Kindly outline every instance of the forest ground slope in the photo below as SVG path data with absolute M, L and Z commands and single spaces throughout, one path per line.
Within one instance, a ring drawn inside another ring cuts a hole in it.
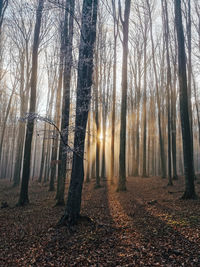
M 87 217 L 83 217 L 79 225 L 69 231 L 66 227 L 55 228 L 56 224 L 63 213 L 65 207 L 55 207 L 55 193 L 48 192 L 48 186 L 42 186 L 33 181 L 30 187 L 30 205 L 23 207 L 16 207 L 18 196 L 18 189 L 13 189 L 10 183 L 4 180 L 0 180 L 0 203 L 5 200 L 9 206 L 0 210 L 0 266 L 128 266 L 200 266 L 200 200 L 184 201 L 180 200 L 184 187 L 183 177 L 174 182 L 174 187 L 166 187 L 167 180 L 156 177 L 146 178 L 136 177 L 128 177 L 127 182 L 127 192 L 116 193 L 116 186 L 110 186 L 108 181 L 103 181 L 101 189 L 94 189 L 94 181 L 84 185 L 82 208 L 82 214 L 91 217 L 91 221 L 87 220 Z M 198 196 L 200 196 L 200 185 L 197 179 L 196 183 Z

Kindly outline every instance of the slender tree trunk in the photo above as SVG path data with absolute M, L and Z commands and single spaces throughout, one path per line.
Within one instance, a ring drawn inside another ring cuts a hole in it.
M 36 15 L 36 21 L 34 35 L 33 47 L 32 56 L 32 65 L 31 86 L 31 91 L 30 104 L 29 111 L 30 115 L 34 114 L 35 113 L 36 103 L 36 93 L 37 79 L 38 57 L 39 39 L 41 23 L 43 7 L 44 5 L 44 0 L 39 0 Z M 34 125 L 34 120 L 29 119 L 27 123 L 26 138 L 25 137 L 24 159 L 23 165 L 22 180 L 19 201 L 18 200 L 18 205 L 24 205 L 28 203 L 29 203 L 28 192 L 28 186 L 30 175 L 31 148 Z
M 48 136 L 47 144 L 46 157 L 45 163 L 44 178 L 44 185 L 47 181 L 48 183 L 49 178 L 50 164 L 50 155 L 51 157 L 50 153 L 51 153 L 50 149 L 52 146 L 50 136 Z M 50 124 L 48 128 L 48 133 L 50 133 Z
M 59 72 L 58 85 L 56 97 L 56 104 L 55 121 L 58 128 L 60 128 L 60 117 L 61 99 L 62 82 L 63 76 L 63 48 L 62 39 L 63 39 L 61 36 L 61 44 L 60 55 Z M 58 133 L 56 132 L 53 140 L 51 157 L 51 161 L 52 163 L 56 161 L 58 156 Z M 55 185 L 54 185 L 56 174 L 56 164 L 52 164 L 51 167 L 51 174 L 50 178 L 49 191 L 54 191 L 55 189 Z
M 145 25 L 145 29 L 144 44 L 144 87 L 143 104 L 143 164 L 142 173 L 142 177 L 147 177 L 146 168 L 146 134 L 146 127 L 147 129 L 146 122 L 147 122 L 146 115 L 146 107 L 147 103 L 146 91 L 147 83 L 146 79 L 147 69 L 147 54 L 146 56 L 147 50 L 147 28 L 146 30 L 147 25 Z
M 3 146 L 3 142 L 5 134 L 7 120 L 8 120 L 10 110 L 12 102 L 12 100 L 15 90 L 15 86 L 14 86 L 10 97 L 8 103 L 6 110 L 6 112 L 3 123 L 2 128 L 2 130 L 0 142 L 0 162 L 1 160 Z
M 167 70 L 167 82 L 166 86 L 167 94 L 167 108 L 168 126 L 168 185 L 171 186 L 173 185 L 172 181 L 171 164 L 171 124 L 171 68 L 170 64 L 169 45 L 169 30 L 168 13 L 168 9 L 166 0 L 165 0 L 164 5 L 162 1 L 162 5 L 164 21 L 164 36 L 166 48 L 166 52 Z
M 103 138 L 102 143 L 103 141 L 102 148 L 102 160 L 101 173 L 101 177 L 105 179 L 106 177 L 106 163 L 105 159 L 106 147 L 106 124 L 107 120 L 108 104 L 108 97 L 109 91 L 108 93 L 109 88 L 108 85 L 108 81 L 106 78 L 106 74 L 110 79 L 109 74 L 110 70 L 107 70 L 105 61 L 104 63 L 104 71 L 103 78 L 104 76 L 103 84 L 103 88 L 102 105 L 102 122 L 103 134 Z M 106 54 L 103 56 L 106 57 Z M 107 75 L 106 72 L 106 71 L 108 71 Z M 106 84 L 107 82 L 107 86 L 106 88 Z M 107 93 L 106 91 L 107 88 Z
M 36 172 L 36 163 L 38 160 L 37 147 L 38 149 L 38 140 L 37 136 L 38 138 L 37 131 L 37 123 L 36 126 L 35 132 L 36 132 L 34 147 L 34 158 L 33 165 L 32 176 L 32 180 L 34 180 Z
M 125 3 L 124 18 L 124 22 L 121 17 L 121 20 L 123 28 L 123 55 L 122 76 L 122 90 L 121 111 L 121 117 L 120 122 L 121 120 L 120 131 L 120 146 L 119 165 L 119 179 L 117 191 L 125 191 L 126 189 L 126 124 L 127 102 L 127 72 L 128 50 L 128 40 L 129 26 L 129 22 L 130 8 L 131 2 L 130 0 L 126 0 Z
M 17 141 L 16 156 L 15 163 L 14 174 L 13 185 L 14 187 L 19 185 L 20 183 L 21 165 L 22 167 L 23 151 L 24 142 L 25 132 L 25 124 L 22 122 L 20 122 L 19 125 L 19 129 Z
M 177 98 L 176 87 L 176 82 L 177 80 L 176 75 L 177 71 L 176 62 L 176 57 L 175 60 L 173 63 L 174 74 L 173 75 L 173 83 L 171 97 L 171 118 L 172 122 L 171 126 L 172 134 L 172 152 L 173 170 L 173 180 L 177 180 L 178 179 L 177 168 L 177 146 L 176 135 L 177 137 L 176 128 L 176 113 L 177 115 L 176 108 L 176 102 Z M 175 42 L 175 47 L 177 48 L 176 44 Z
M 191 2 L 192 1 L 188 0 L 188 6 L 187 23 L 187 31 L 188 49 L 188 103 L 190 124 L 192 137 L 192 148 L 193 146 L 193 135 L 192 118 L 192 110 L 191 95 L 192 87 L 191 89 L 192 73 L 192 47 L 191 40 L 192 42 L 191 35 Z
M 90 129 L 91 120 L 90 111 L 88 114 L 88 123 L 87 130 L 88 128 L 87 135 L 87 167 L 86 178 L 86 182 L 89 183 L 90 181 L 90 164 L 91 166 L 90 162 L 91 146 L 90 138 L 91 138 L 90 134 L 91 136 Z
M 166 167 L 165 156 L 163 138 L 162 134 L 161 119 L 161 109 L 159 93 L 158 86 L 158 79 L 156 63 L 155 58 L 155 50 L 153 37 L 152 24 L 151 10 L 149 2 L 149 0 L 146 0 L 148 8 L 150 20 L 150 32 L 152 48 L 152 55 L 154 72 L 156 85 L 156 94 L 158 109 L 158 125 L 159 135 L 160 153 L 161 159 L 162 177 L 165 178 L 166 176 Z
M 57 201 L 56 205 L 64 205 L 64 196 L 65 186 L 66 174 L 67 154 L 66 145 L 68 144 L 69 124 L 70 102 L 70 88 L 71 78 L 72 58 L 73 60 L 72 53 L 73 31 L 74 16 L 75 2 L 72 0 L 66 0 L 65 22 L 64 23 L 64 62 L 63 85 L 63 94 L 62 113 L 61 128 L 63 136 L 64 142 L 60 142 L 59 155 L 60 165 L 58 165 L 58 176 L 57 197 Z M 70 15 L 68 11 L 68 10 L 70 10 Z
M 137 91 L 137 105 L 136 122 L 136 167 L 134 172 L 134 176 L 137 177 L 139 174 L 139 165 L 140 151 L 139 146 L 140 148 L 140 135 L 139 131 L 140 123 L 139 116 L 140 118 L 140 110 L 139 105 L 140 107 L 139 103 L 140 97 L 140 89 L 138 86 Z
M 99 96 L 98 89 L 99 85 L 99 81 L 98 76 L 99 78 L 98 63 L 98 56 L 96 51 L 96 69 L 95 73 L 96 77 L 94 88 L 95 92 L 95 114 L 96 132 L 96 183 L 95 187 L 98 188 L 101 186 L 100 183 L 99 167 L 100 153 L 100 131 L 99 114 L 99 108 L 98 104 Z
M 93 125 L 92 132 L 93 132 L 92 139 L 92 146 L 94 151 L 95 149 L 96 143 L 95 128 L 95 115 L 94 108 L 95 104 L 94 102 L 96 101 L 93 101 L 93 106 L 91 112 L 92 110 L 92 116 L 93 120 L 92 118 Z M 95 161 L 94 152 L 93 154 L 92 160 L 91 173 L 91 177 L 94 178 L 95 178 Z
M 45 142 L 47 134 L 46 135 L 47 131 L 47 124 L 45 123 L 44 129 L 44 133 L 42 145 L 42 153 L 41 157 L 40 170 L 38 180 L 39 184 L 40 183 L 42 182 L 43 174 L 45 159 L 45 151 L 46 149 Z
M 111 184 L 113 183 L 114 173 L 114 164 L 115 146 L 115 114 L 116 96 L 116 84 L 117 66 L 117 37 L 118 35 L 117 28 L 116 13 L 115 2 L 116 1 L 112 0 L 113 15 L 114 21 L 114 46 L 113 65 L 113 88 L 112 105 L 112 109 L 111 136 L 111 151 L 110 170 L 110 174 Z

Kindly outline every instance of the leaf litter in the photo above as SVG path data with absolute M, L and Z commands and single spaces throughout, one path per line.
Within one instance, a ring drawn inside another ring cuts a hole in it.
M 116 192 L 116 185 L 111 186 L 109 181 L 102 181 L 102 188 L 94 189 L 94 180 L 84 186 L 81 212 L 83 216 L 79 224 L 70 231 L 65 227 L 55 228 L 57 223 L 64 211 L 64 207 L 55 207 L 55 192 L 48 192 L 48 187 L 42 186 L 33 181 L 30 187 L 30 205 L 23 207 L 16 207 L 19 189 L 12 188 L 10 183 L 4 180 L 0 180 L 0 202 L 7 203 L 6 207 L 0 209 L 0 266 L 122 266 L 200 266 L 200 200 L 194 200 L 184 201 L 180 199 L 184 186 L 183 177 L 174 182 L 174 187 L 166 188 L 166 181 L 157 177 L 144 178 L 138 177 L 128 177 L 127 182 L 127 192 Z M 197 192 L 200 196 L 200 185 L 197 183 Z M 92 220 L 87 220 L 88 216 Z

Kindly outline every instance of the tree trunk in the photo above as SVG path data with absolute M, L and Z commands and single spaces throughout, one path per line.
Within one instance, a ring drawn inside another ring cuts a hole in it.
M 90 140 L 91 136 L 89 135 L 91 135 L 90 131 L 91 125 L 90 127 L 91 123 L 91 119 L 90 112 L 88 114 L 88 121 L 87 130 L 88 128 L 87 133 L 87 167 L 86 178 L 86 182 L 89 183 L 90 181 L 90 159 L 91 157 L 90 158 L 91 150 L 91 144 Z
M 172 181 L 171 164 L 171 124 L 172 126 L 171 117 L 171 68 L 170 64 L 169 45 L 169 30 L 168 13 L 168 9 L 166 0 L 165 0 L 164 4 L 162 1 L 163 16 L 164 20 L 164 36 L 166 48 L 166 52 L 167 70 L 167 82 L 166 86 L 167 96 L 167 107 L 168 127 L 168 185 L 171 186 L 173 185 Z
M 45 144 L 46 136 L 47 128 L 47 124 L 45 123 L 44 129 L 44 133 L 42 145 L 42 153 L 41 157 L 40 170 L 38 180 L 39 184 L 40 183 L 42 182 L 43 174 L 45 159 L 45 151 L 46 147 Z
M 66 9 L 65 13 L 64 32 L 63 30 L 64 38 L 64 62 L 63 85 L 63 95 L 62 112 L 61 129 L 63 137 L 64 143 L 60 141 L 59 154 L 59 161 L 61 162 L 58 166 L 58 174 L 57 197 L 57 201 L 56 205 L 64 205 L 64 197 L 65 185 L 66 175 L 67 153 L 66 145 L 68 144 L 69 124 L 70 102 L 70 86 L 71 78 L 72 58 L 73 60 L 72 53 L 73 31 L 74 16 L 75 2 L 72 0 L 66 0 Z
M 6 110 L 5 118 L 4 119 L 3 123 L 1 136 L 0 143 L 0 162 L 1 160 L 3 146 L 3 142 L 6 128 L 6 124 L 8 119 L 11 106 L 12 100 L 15 90 L 15 86 L 14 86 L 10 97 L 9 100 Z
M 36 93 L 37 79 L 38 57 L 39 40 L 40 30 L 41 26 L 42 12 L 44 5 L 44 0 L 39 0 L 36 15 L 36 21 L 34 33 L 33 49 L 32 54 L 32 65 L 31 86 L 31 90 L 30 103 L 29 112 L 30 116 L 35 113 L 36 101 Z M 34 127 L 34 120 L 29 119 L 27 123 L 26 138 L 25 137 L 24 159 L 23 165 L 22 180 L 19 201 L 18 200 L 18 205 L 24 205 L 28 203 L 29 203 L 28 192 L 28 186 L 30 175 L 31 150 L 32 139 Z
M 146 104 L 147 100 L 146 93 L 147 82 L 146 78 L 147 70 L 147 54 L 146 56 L 147 50 L 147 28 L 146 30 L 147 25 L 145 23 L 145 28 L 144 45 L 144 87 L 143 104 L 143 164 L 142 173 L 142 177 L 147 177 L 146 168 L 146 134 L 146 127 L 147 129 L 146 122 L 147 122 L 146 115 Z
M 56 105 L 55 118 L 55 122 L 57 127 L 60 128 L 60 117 L 61 99 L 62 82 L 63 76 L 63 45 L 62 36 L 61 37 L 61 43 L 60 56 L 59 71 L 58 84 L 56 98 Z M 57 160 L 58 154 L 58 134 L 56 131 L 52 146 L 51 163 L 55 162 Z M 52 164 L 51 167 L 51 173 L 50 178 L 49 191 L 54 191 L 55 189 L 55 185 L 54 185 L 56 174 L 56 164 Z M 60 30 L 62 31 L 62 29 Z M 61 32 L 61 36 L 62 34 Z
M 188 93 L 187 84 L 186 67 L 185 44 L 184 35 L 182 21 L 181 0 L 175 0 L 175 24 L 177 33 L 178 47 L 178 69 L 179 79 L 180 101 L 180 110 L 181 120 L 182 136 L 183 150 L 184 162 L 185 184 L 185 192 L 182 198 L 185 199 L 192 199 L 196 198 L 195 188 L 194 183 L 194 168 L 193 155 L 192 140 L 192 136 L 190 124 L 189 113 Z
M 120 122 L 121 120 L 120 131 L 120 146 L 119 165 L 119 179 L 117 191 L 125 191 L 126 189 L 126 124 L 127 102 L 127 72 L 128 50 L 128 41 L 129 25 L 129 21 L 130 9 L 131 1 L 129 0 L 125 0 L 124 20 L 121 19 L 123 30 L 123 55 L 122 76 L 122 90 L 121 111 L 121 117 Z
M 77 87 L 76 117 L 75 126 L 74 148 L 71 178 L 66 207 L 64 215 L 60 221 L 61 225 L 67 221 L 69 225 L 76 224 L 78 221 L 80 215 L 82 188 L 84 177 L 84 169 L 83 165 L 84 155 L 84 149 L 86 129 L 88 114 L 90 105 L 91 91 L 92 82 L 93 62 L 93 57 L 94 45 L 96 37 L 96 28 L 97 12 L 98 0 L 84 0 L 82 10 L 82 17 L 81 36 L 79 52 L 78 74 Z
M 155 50 L 153 37 L 152 24 L 151 10 L 149 2 L 149 0 L 146 0 L 147 3 L 150 20 L 150 32 L 152 48 L 152 55 L 154 72 L 156 85 L 156 94 L 158 110 L 158 125 L 159 135 L 160 153 L 161 159 L 162 177 L 165 178 L 166 176 L 166 167 L 165 156 L 163 138 L 162 134 L 161 119 L 161 109 L 159 93 L 158 86 L 158 79 L 156 63 L 155 58 Z
M 112 4 L 114 23 L 114 46 L 113 65 L 113 87 L 112 106 L 112 115 L 111 138 L 111 151 L 110 170 L 110 174 L 111 184 L 113 183 L 114 173 L 114 164 L 115 146 L 115 114 L 116 96 L 116 82 L 117 64 L 117 35 L 118 37 L 117 26 L 116 15 L 115 0 L 112 0 Z
M 139 166 L 140 150 L 140 135 L 139 131 L 140 123 L 140 118 L 139 120 L 140 114 L 140 87 L 138 86 L 136 90 L 137 90 L 137 104 L 136 121 L 136 161 L 134 175 L 136 178 L 139 174 Z
M 96 132 L 96 183 L 95 187 L 98 188 L 100 187 L 100 178 L 99 171 L 100 163 L 99 165 L 100 155 L 100 131 L 99 114 L 99 110 L 98 104 L 99 96 L 98 89 L 99 85 L 99 81 L 98 76 L 99 76 L 98 67 L 98 56 L 96 51 L 96 60 L 95 65 L 96 63 L 95 79 L 95 83 L 94 87 L 95 93 L 95 114 Z

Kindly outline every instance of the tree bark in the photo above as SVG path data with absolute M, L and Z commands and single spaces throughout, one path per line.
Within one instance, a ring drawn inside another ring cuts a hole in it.
M 75 131 L 74 144 L 74 148 L 71 178 L 67 202 L 64 215 L 61 219 L 59 223 L 63 224 L 67 222 L 70 225 L 76 224 L 80 216 L 81 201 L 83 180 L 84 180 L 84 168 L 83 164 L 84 156 L 84 149 L 86 129 L 88 114 L 90 105 L 91 93 L 92 80 L 93 64 L 93 59 L 94 45 L 96 37 L 96 28 L 97 14 L 98 0 L 83 0 L 82 15 L 81 37 L 79 51 L 79 55 L 77 89 L 76 112 Z
M 182 197 L 184 199 L 192 199 L 196 198 L 194 179 L 195 174 L 194 173 L 193 151 L 192 144 L 192 135 L 191 131 L 189 114 L 188 91 L 187 84 L 186 65 L 185 44 L 183 28 L 182 19 L 181 0 L 175 0 L 175 24 L 177 33 L 178 47 L 178 71 L 179 79 L 180 101 L 180 110 L 181 120 L 182 138 L 183 150 L 184 162 L 185 184 L 185 191 Z

